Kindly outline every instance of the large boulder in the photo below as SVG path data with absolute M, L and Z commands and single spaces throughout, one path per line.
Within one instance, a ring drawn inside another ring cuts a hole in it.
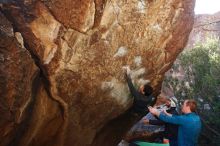
M 15 29 L 20 39 L 24 40 L 23 47 L 14 42 L 9 43 L 23 50 L 26 54 L 26 58 L 22 56 L 12 56 L 11 58 L 15 60 L 20 60 L 19 66 L 15 64 L 18 62 L 12 62 L 12 69 L 8 68 L 0 73 L 3 78 L 7 78 L 12 81 L 10 86 L 19 85 L 15 87 L 4 86 L 6 83 L 1 80 L 1 84 L 2 96 L 7 98 L 1 98 L 1 112 L 3 109 L 2 104 L 15 98 L 10 95 L 19 93 L 19 99 L 24 101 L 22 107 L 15 105 L 12 106 L 17 109 L 21 108 L 31 112 L 22 114 L 28 118 L 23 118 L 24 124 L 22 125 L 16 124 L 18 128 L 10 126 L 11 122 L 6 120 L 3 124 L 10 125 L 3 130 L 13 133 L 20 127 L 27 128 L 19 133 L 19 138 L 14 134 L 10 134 L 2 145 L 5 146 L 9 143 L 20 146 L 38 145 L 45 146 L 69 146 L 74 145 L 78 146 L 91 145 L 116 145 L 124 132 L 117 133 L 117 130 L 126 125 L 128 116 L 121 115 L 133 104 L 123 74 L 123 67 L 128 66 L 131 68 L 131 75 L 134 82 L 138 87 L 140 84 L 149 83 L 154 89 L 154 96 L 159 93 L 165 72 L 171 67 L 177 56 L 182 50 L 187 42 L 188 36 L 192 28 L 194 15 L 194 0 L 94 0 L 85 0 L 81 1 L 77 0 L 19 0 L 16 2 L 7 0 L 1 5 L 1 9 L 5 16 L 1 15 L 1 22 L 8 22 L 0 25 L 9 27 L 11 31 L 10 38 L 15 41 Z M 2 50 L 7 50 L 8 55 L 13 55 L 14 51 L 7 47 Z M 39 78 L 37 87 L 33 86 L 34 78 Z M 1 70 L 8 62 L 1 62 Z M 3 112 L 10 113 L 10 107 Z M 4 137 L 4 133 L 0 133 L 0 137 Z M 5 119 L 8 115 L 1 114 Z M 37 70 L 40 70 L 39 75 L 36 75 Z M 30 91 L 32 88 L 39 92 Z M 118 119 L 111 122 L 112 119 Z M 8 20 L 13 24 L 9 24 Z

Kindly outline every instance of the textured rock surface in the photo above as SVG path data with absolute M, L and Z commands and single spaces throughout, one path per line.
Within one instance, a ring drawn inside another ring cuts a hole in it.
M 48 94 L 45 89 L 41 81 L 39 70 L 36 66 L 34 61 L 31 56 L 27 50 L 24 46 L 23 39 L 20 33 L 14 32 L 12 27 L 8 20 L 0 12 L 0 35 L 1 38 L 0 43 L 0 54 L 1 58 L 0 63 L 0 105 L 0 126 L 1 130 L 0 135 L 1 140 L 0 143 L 1 146 L 8 145 L 52 145 L 51 138 L 56 136 L 59 134 L 57 132 L 61 126 L 62 122 L 62 117 L 60 109 L 58 103 L 49 98 Z M 56 140 L 52 141 L 55 142 Z
M 131 74 L 135 84 L 139 85 L 149 81 L 155 90 L 155 95 L 159 93 L 164 74 L 170 67 L 178 54 L 181 52 L 185 45 L 193 24 L 193 18 L 194 0 L 188 0 L 106 0 L 86 0 L 82 1 L 74 0 L 45 0 L 39 1 L 19 0 L 17 3 L 5 4 L 1 6 L 2 11 L 13 25 L 14 29 L 20 33 L 19 38 L 23 38 L 25 46 L 31 55 L 29 64 L 28 59 L 21 61 L 21 66 L 16 66 L 13 62 L 14 68 L 25 67 L 22 71 L 13 72 L 9 70 L 5 74 L 1 73 L 1 76 L 11 78 L 10 72 L 18 75 L 22 74 L 25 79 L 29 83 L 17 82 L 22 87 L 21 100 L 26 100 L 26 105 L 30 105 L 32 111 L 29 117 L 25 120 L 27 129 L 20 133 L 20 138 L 15 140 L 16 144 L 21 146 L 36 145 L 48 146 L 53 145 L 59 146 L 82 145 L 116 145 L 123 133 L 118 134 L 116 131 L 126 123 L 126 118 L 120 117 L 112 123 L 108 121 L 119 116 L 123 113 L 131 106 L 132 102 L 125 81 L 124 81 L 122 68 L 128 65 L 131 69 Z M 40 72 L 37 91 L 33 96 L 31 91 L 34 74 L 37 69 L 34 65 L 33 59 Z M 6 88 L 1 88 L 4 96 L 11 100 L 15 98 L 7 95 L 6 91 L 10 94 L 17 91 L 12 91 Z M 9 125 L 5 130 L 11 129 L 12 134 L 16 127 L 10 128 L 10 121 L 4 122 Z M 6 142 L 12 141 L 14 135 L 10 135 L 8 140 Z M 27 103 L 28 99 L 34 101 L 33 104 Z M 1 104 L 8 100 L 2 98 Z M 12 30 L 11 39 L 15 36 Z M 8 51 L 11 56 L 14 51 Z M 22 77 L 15 77 L 20 81 Z M 17 56 L 12 56 L 15 61 Z M 6 113 L 11 111 L 7 108 Z M 28 67 L 32 63 L 32 68 Z M 6 20 L 0 20 L 6 23 Z M 14 79 L 12 85 L 16 82 Z M 28 75 L 24 74 L 28 71 Z M 4 82 L 1 86 L 5 86 Z M 0 137 L 4 136 L 4 132 Z M 117 134 L 117 138 L 113 137 Z
M 0 138 L 1 138 L 0 145 L 8 145 L 14 138 L 17 133 L 22 132 L 23 128 L 20 128 L 24 122 L 28 119 L 29 114 L 27 110 L 31 109 L 29 106 L 33 100 L 32 87 L 38 71 L 30 55 L 27 50 L 23 48 L 22 41 L 20 33 L 14 34 L 12 27 L 8 20 L 4 17 L 2 13 L 0 13 L 0 59 L 0 118 L 0 129 L 1 127 Z M 17 40 L 15 36 L 17 36 Z

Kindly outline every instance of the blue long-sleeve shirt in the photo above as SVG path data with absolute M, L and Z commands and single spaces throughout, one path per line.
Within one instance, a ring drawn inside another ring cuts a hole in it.
M 201 121 L 198 115 L 193 112 L 191 113 L 190 113 L 178 116 L 179 115 L 175 116 L 177 115 L 168 116 L 163 113 L 162 112 L 159 116 L 159 119 L 166 122 L 179 125 L 178 132 L 178 146 L 197 146 L 197 142 L 199 134 L 201 130 Z

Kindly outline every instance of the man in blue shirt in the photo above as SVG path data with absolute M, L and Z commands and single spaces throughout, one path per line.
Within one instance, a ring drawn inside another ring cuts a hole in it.
M 182 107 L 182 111 L 183 115 L 172 115 L 165 112 L 167 111 L 161 112 L 159 112 L 156 108 L 150 107 L 149 106 L 149 111 L 153 114 L 159 117 L 159 119 L 160 119 L 165 122 L 179 125 L 178 132 L 178 146 L 196 146 L 197 144 L 198 137 L 201 130 L 201 121 L 199 117 L 195 112 L 197 107 L 195 100 L 185 100 L 183 105 Z

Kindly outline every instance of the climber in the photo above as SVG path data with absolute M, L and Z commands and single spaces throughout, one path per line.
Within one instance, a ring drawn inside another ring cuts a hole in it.
M 153 125 L 165 125 L 165 128 L 163 134 L 161 138 L 162 139 L 164 138 L 169 140 L 169 142 L 170 146 L 176 146 L 178 145 L 177 142 L 178 129 L 178 125 L 173 124 L 164 122 L 158 119 L 152 120 L 154 119 L 150 119 L 144 118 L 143 121 L 143 123 Z M 176 110 L 176 102 L 177 100 L 173 97 L 170 98 L 166 97 L 165 96 L 166 100 L 165 98 L 166 102 L 166 105 L 168 108 L 165 113 L 173 114 L 174 115 L 178 115 L 178 112 Z
M 131 80 L 130 74 L 127 69 L 125 72 L 125 78 L 128 84 L 128 86 L 132 95 L 134 98 L 134 100 L 132 110 L 136 113 L 137 113 L 142 116 L 146 115 L 148 111 L 147 108 L 149 105 L 153 100 L 154 99 L 152 95 L 153 91 L 153 88 L 149 85 L 145 84 L 145 85 L 140 86 L 139 91 L 136 90 Z
M 201 130 L 201 121 L 199 116 L 195 113 L 197 106 L 195 100 L 189 99 L 190 100 L 185 100 L 183 105 L 182 107 L 182 111 L 183 115 L 173 115 L 168 113 L 160 112 L 155 108 L 151 107 L 148 107 L 149 111 L 153 114 L 157 116 L 161 120 L 168 123 L 176 124 L 179 126 L 178 131 L 178 146 L 196 146 L 198 137 Z

